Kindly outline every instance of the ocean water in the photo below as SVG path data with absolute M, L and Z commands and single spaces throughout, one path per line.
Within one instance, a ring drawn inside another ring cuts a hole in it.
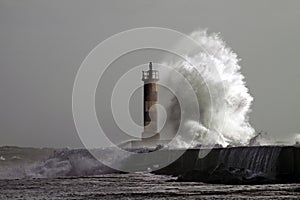
M 210 184 L 199 182 L 181 182 L 177 181 L 177 177 L 162 175 L 156 175 L 149 173 L 137 173 L 125 174 L 115 173 L 97 161 L 89 154 L 87 150 L 49 149 L 23 148 L 17 147 L 0 147 L 0 199 L 107 199 L 300 199 L 300 184 L 276 184 L 254 185 L 232 185 Z M 228 164 L 237 162 L 229 155 L 227 151 L 224 151 L 224 157 L 228 160 Z M 262 165 L 262 169 L 267 169 L 270 167 Z M 240 166 L 246 165 L 243 161 Z M 259 152 L 254 154 L 260 155 Z M 253 158 L 254 161 L 258 160 Z
M 300 184 L 283 184 L 261 185 L 224 185 L 208 184 L 196 182 L 175 182 L 176 178 L 168 176 L 155 175 L 146 173 L 135 173 L 133 174 L 109 174 L 90 177 L 75 177 L 53 178 L 18 179 L 0 180 L 0 199 L 142 199 L 230 199 L 300 199 Z

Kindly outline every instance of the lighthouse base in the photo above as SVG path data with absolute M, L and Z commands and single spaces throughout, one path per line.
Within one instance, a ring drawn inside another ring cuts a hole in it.
M 157 133 L 153 135 L 153 132 L 150 136 L 150 133 L 144 132 L 142 134 L 143 138 L 140 140 L 136 140 L 126 141 L 126 142 L 119 145 L 119 147 L 124 148 L 155 148 L 160 145 L 166 145 L 171 141 L 169 140 L 162 140 L 160 139 L 160 135 L 161 134 Z

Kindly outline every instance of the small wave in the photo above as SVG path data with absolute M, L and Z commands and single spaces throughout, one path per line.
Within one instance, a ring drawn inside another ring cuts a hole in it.
M 71 150 L 65 149 L 63 150 L 57 150 L 50 156 L 47 159 L 35 162 L 30 164 L 26 162 L 21 163 L 13 166 L 2 166 L 0 169 L 0 179 L 9 179 L 32 178 L 50 178 L 70 176 L 85 176 L 98 175 L 102 174 L 115 172 L 116 171 L 106 166 L 99 161 L 90 154 L 88 150 L 83 149 Z M 109 156 L 109 154 L 106 155 Z
M 19 156 L 12 156 L 11 159 L 14 160 L 21 160 L 21 157 Z

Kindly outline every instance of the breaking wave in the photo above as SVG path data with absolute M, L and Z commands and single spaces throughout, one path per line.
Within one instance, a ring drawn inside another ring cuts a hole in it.
M 8 179 L 31 178 L 49 178 L 62 177 L 73 176 L 77 177 L 86 176 L 97 175 L 116 172 L 116 171 L 106 166 L 99 161 L 93 157 L 89 151 L 85 149 L 76 149 L 72 150 L 66 149 L 61 150 L 57 150 L 53 151 L 53 154 L 38 161 L 32 162 L 31 163 L 26 159 L 22 158 L 17 162 L 11 163 L 9 164 L 1 163 L 0 170 L 0 179 Z M 115 158 L 114 149 L 108 149 L 102 150 L 95 150 L 102 154 L 103 158 L 107 158 L 107 160 L 113 162 L 117 162 L 122 160 L 121 158 L 117 159 Z M 32 155 L 35 155 L 37 151 L 32 153 Z
M 185 133 L 190 134 L 196 134 L 194 144 L 211 145 L 219 144 L 223 146 L 232 145 L 247 145 L 253 136 L 255 131 L 249 123 L 249 119 L 248 115 L 251 111 L 250 107 L 253 99 L 249 93 L 244 80 L 244 76 L 241 74 L 238 56 L 226 44 L 219 35 L 214 33 L 208 34 L 206 30 L 194 31 L 190 36 L 198 43 L 201 48 L 191 50 L 186 56 L 185 61 L 176 61 L 166 58 L 166 65 L 173 66 L 177 71 L 181 72 L 190 83 L 196 93 L 200 110 L 200 121 L 190 120 L 183 121 L 185 128 Z M 174 128 L 178 127 L 179 116 L 174 116 L 176 110 L 180 109 L 177 101 L 171 101 L 173 102 L 168 109 L 173 115 L 172 117 Z M 180 80 L 173 80 L 171 73 L 167 80 L 181 91 Z M 178 139 L 178 147 L 187 147 L 191 144 L 185 144 L 185 138 Z M 191 101 L 190 97 L 186 97 L 185 101 Z M 179 42 L 178 48 L 185 45 Z

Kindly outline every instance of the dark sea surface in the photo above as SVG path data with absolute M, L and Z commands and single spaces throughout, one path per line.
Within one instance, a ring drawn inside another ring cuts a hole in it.
M 300 199 L 300 184 L 276 184 L 254 185 L 232 185 L 210 184 L 198 182 L 178 182 L 176 177 L 146 173 L 138 173 L 126 174 L 114 173 L 109 169 L 91 156 L 88 151 L 79 149 L 75 150 L 64 149 L 30 148 L 12 147 L 6 146 L 0 148 L 0 200 L 5 199 Z M 110 153 L 107 158 L 111 158 Z
M 174 177 L 149 174 L 147 173 L 136 173 L 132 174 L 109 174 L 92 177 L 72 178 L 74 177 L 54 178 L 18 179 L 0 180 L 0 198 L 3 199 L 300 199 L 300 184 L 283 184 L 261 185 L 224 185 L 208 184 L 192 182 L 176 182 Z

